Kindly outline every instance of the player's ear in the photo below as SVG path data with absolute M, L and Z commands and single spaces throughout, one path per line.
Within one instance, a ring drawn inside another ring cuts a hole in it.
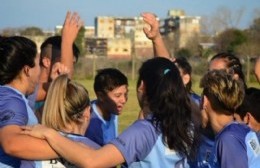
M 42 65 L 46 68 L 49 68 L 51 65 L 51 60 L 47 57 L 43 57 L 42 61 Z
M 184 85 L 187 85 L 191 79 L 190 75 L 188 74 L 184 74 L 182 77 Z

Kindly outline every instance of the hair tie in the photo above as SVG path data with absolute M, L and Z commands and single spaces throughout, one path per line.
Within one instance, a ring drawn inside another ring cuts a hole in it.
M 169 69 L 165 69 L 164 71 L 164 75 L 165 75 L 171 70 Z

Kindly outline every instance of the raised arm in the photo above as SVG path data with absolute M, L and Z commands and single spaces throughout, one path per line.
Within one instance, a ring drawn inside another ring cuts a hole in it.
M 69 77 L 71 78 L 73 75 L 74 65 L 73 67 L 74 62 L 73 45 L 74 42 L 80 29 L 83 25 L 83 21 L 81 20 L 79 15 L 76 13 L 67 12 L 66 18 L 64 22 L 62 33 L 61 55 L 61 63 L 66 66 L 69 70 Z
M 122 163 L 125 162 L 125 161 L 122 154 L 121 153 L 114 145 L 110 144 L 106 145 L 103 147 L 97 150 L 95 150 L 86 146 L 72 141 L 62 136 L 54 130 L 41 125 L 36 125 L 34 126 L 28 126 L 22 127 L 24 130 L 23 134 L 26 134 L 47 140 L 48 142 L 57 153 L 65 159 L 70 162 L 80 167 L 112 167 Z
M 157 56 L 161 57 L 170 58 L 170 55 L 165 45 L 159 30 L 159 22 L 156 17 L 153 13 L 148 13 L 148 12 L 146 13 L 142 13 L 141 16 L 142 16 L 144 21 L 150 26 L 150 29 L 146 27 L 143 28 L 143 30 L 147 38 L 151 40 L 153 44 L 154 55 L 155 57 Z

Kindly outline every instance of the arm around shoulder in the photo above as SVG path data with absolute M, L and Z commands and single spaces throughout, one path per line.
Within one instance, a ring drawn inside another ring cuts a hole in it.
M 1 145 L 6 154 L 20 158 L 24 159 L 33 160 L 39 160 L 57 158 L 57 154 L 56 154 L 45 140 L 38 139 L 30 136 L 21 134 L 21 130 L 22 131 L 20 127 L 16 125 L 8 125 L 10 126 L 5 126 L 0 129 L 0 135 Z
M 74 164 L 80 167 L 110 167 L 115 166 L 124 162 L 124 159 L 122 154 L 121 153 L 114 145 L 110 144 L 106 145 L 103 147 L 99 149 L 95 150 L 86 146 L 85 147 L 81 144 L 72 141 L 62 136 L 54 130 L 50 129 L 46 131 L 44 136 L 49 143 L 52 147 L 58 153 L 64 158 Z

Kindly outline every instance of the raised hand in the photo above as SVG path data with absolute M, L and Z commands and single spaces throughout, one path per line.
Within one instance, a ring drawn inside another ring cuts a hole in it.
M 56 62 L 52 67 L 51 73 L 50 76 L 52 80 L 56 79 L 59 75 L 64 74 L 68 74 L 70 73 L 70 69 L 66 66 L 63 64 L 59 62 Z
M 83 22 L 78 14 L 79 13 L 73 12 L 74 13 L 68 12 L 67 12 L 63 27 L 62 34 L 62 41 L 66 42 L 70 44 L 73 44 L 81 27 L 83 26 Z
M 143 13 L 141 15 L 143 18 L 144 22 L 150 26 L 150 28 L 144 27 L 143 30 L 147 38 L 151 40 L 153 43 L 154 56 L 157 57 L 164 57 L 170 59 L 170 55 L 165 45 L 160 33 L 159 28 L 159 22 L 155 14 L 147 12 Z
M 81 20 L 79 15 L 75 12 L 74 13 L 68 12 L 67 13 L 64 23 L 62 33 L 62 37 L 61 56 L 61 63 L 65 65 L 70 70 L 69 73 L 69 77 L 71 78 L 73 74 L 74 66 L 74 59 L 73 48 L 73 44 L 77 36 L 80 29 L 83 25 L 83 21 Z
M 143 18 L 144 22 L 150 26 L 150 28 L 144 27 L 143 30 L 145 34 L 147 37 L 148 38 L 153 41 L 157 38 L 160 37 L 159 26 L 159 21 L 157 19 L 156 15 L 152 13 L 146 12 L 147 13 L 142 13 L 141 15 Z

